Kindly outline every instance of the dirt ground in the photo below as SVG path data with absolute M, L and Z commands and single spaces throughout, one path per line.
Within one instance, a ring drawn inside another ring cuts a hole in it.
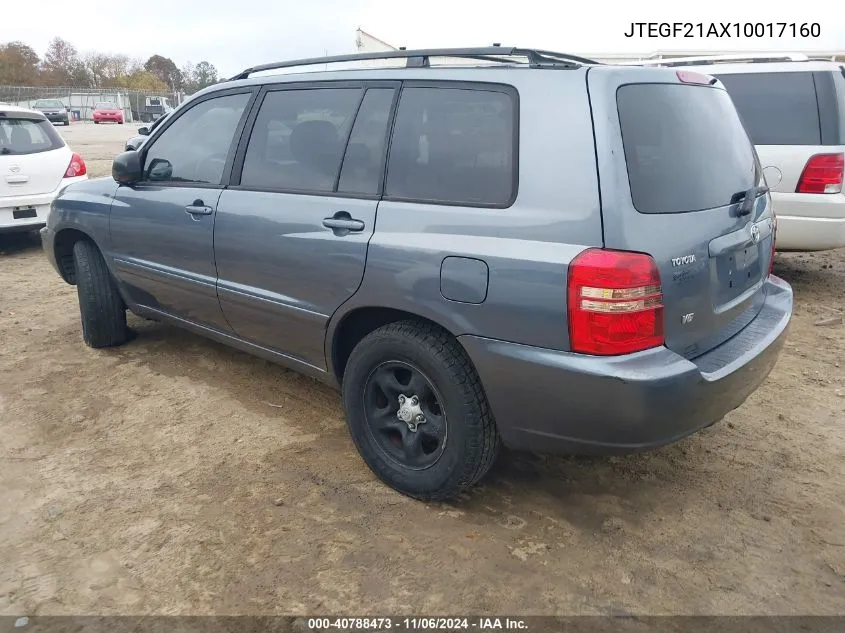
M 779 256 L 775 271 L 796 289 L 795 317 L 784 354 L 765 385 L 725 421 L 675 445 L 639 456 L 593 459 L 504 454 L 481 486 L 454 504 L 425 504 L 402 497 L 375 480 L 355 451 L 344 424 L 338 396 L 328 388 L 278 367 L 174 328 L 130 317 L 140 336 L 122 349 L 96 352 L 82 345 L 75 289 L 63 283 L 44 258 L 36 238 L 3 238 L 0 244 L 0 614 L 486 614 L 605 614 L 845 614 L 845 325 L 845 252 Z M 61 132 L 87 160 L 91 174 L 102 175 L 135 127 L 76 124 Z

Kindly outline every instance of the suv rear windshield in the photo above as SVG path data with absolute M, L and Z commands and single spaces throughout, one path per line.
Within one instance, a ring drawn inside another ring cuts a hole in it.
M 64 141 L 46 119 L 0 117 L 0 155 L 17 155 L 32 154 L 57 149 L 64 146 Z
M 732 197 L 753 187 L 759 178 L 756 155 L 734 106 L 725 90 L 718 88 L 672 84 L 631 84 L 620 87 L 617 92 L 617 104 L 633 205 L 641 213 L 673 213 L 695 211 L 729 205 Z

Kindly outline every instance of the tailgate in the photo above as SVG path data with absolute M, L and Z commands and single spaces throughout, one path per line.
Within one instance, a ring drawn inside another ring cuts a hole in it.
M 769 271 L 774 235 L 770 196 L 764 192 L 762 172 L 752 145 L 724 87 L 705 76 L 659 68 L 591 68 L 587 78 L 592 103 L 602 197 L 605 248 L 647 253 L 653 257 L 660 273 L 663 297 L 665 346 L 690 359 L 713 348 L 740 331 L 756 316 L 764 303 L 764 283 Z

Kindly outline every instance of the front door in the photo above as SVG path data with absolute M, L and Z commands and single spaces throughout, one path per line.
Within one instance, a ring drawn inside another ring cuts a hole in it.
M 395 83 L 303 84 L 266 92 L 255 119 L 244 156 L 236 161 L 232 185 L 221 194 L 215 227 L 215 252 L 218 275 L 218 294 L 224 315 L 239 337 L 318 368 L 325 368 L 324 342 L 326 325 L 333 312 L 356 291 L 363 277 L 368 242 L 373 232 L 382 178 L 388 122 L 396 91 Z M 238 164 L 242 161 L 242 172 L 237 183 Z
M 142 182 L 131 186 L 120 186 L 115 195 L 110 218 L 111 247 L 117 273 L 128 290 L 130 300 L 138 305 L 203 326 L 223 331 L 230 330 L 222 315 L 216 293 L 216 275 L 213 247 L 215 212 L 252 92 L 223 93 L 199 101 L 171 121 L 141 149 L 144 174 Z

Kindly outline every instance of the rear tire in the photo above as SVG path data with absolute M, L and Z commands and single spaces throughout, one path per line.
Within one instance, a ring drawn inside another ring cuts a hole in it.
M 94 124 L 99 124 L 99 121 L 96 121 L 95 119 Z
M 114 347 L 124 343 L 130 338 L 126 322 L 126 309 L 99 249 L 89 240 L 78 240 L 73 247 L 75 278 L 80 309 L 83 341 L 92 348 Z
M 453 497 L 473 485 L 485 475 L 493 464 L 500 446 L 500 440 L 480 380 L 463 348 L 452 336 L 435 325 L 416 321 L 403 321 L 380 327 L 362 339 L 351 353 L 343 377 L 343 401 L 351 436 L 365 462 L 380 479 L 401 493 L 422 500 L 440 500 Z M 414 416 L 410 424 L 398 414 L 406 413 L 404 401 L 413 406 Z M 412 428 L 411 424 L 418 419 L 424 420 Z

